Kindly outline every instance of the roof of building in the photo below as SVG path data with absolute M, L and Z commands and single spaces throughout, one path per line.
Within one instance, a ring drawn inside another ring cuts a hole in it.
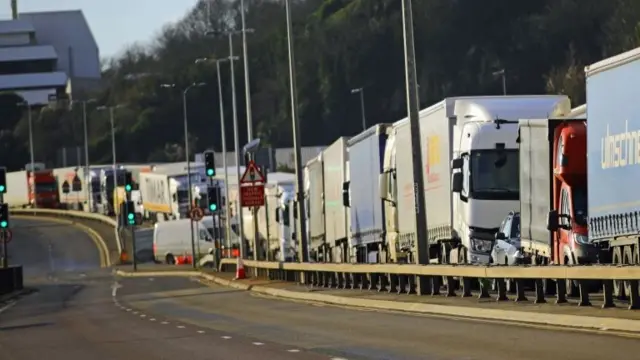
M 30 21 L 23 19 L 17 19 L 15 20 L 0 20 L 0 35 L 4 35 L 20 33 L 26 33 L 35 32 L 35 29 L 33 25 Z
M 38 73 L 22 74 L 4 75 L 0 76 L 0 89 L 4 90 L 9 89 L 25 89 L 34 88 L 57 87 L 63 87 L 67 85 L 68 77 L 66 73 L 62 72 L 51 72 L 47 73 Z
M 56 60 L 58 57 L 54 47 L 50 45 L 38 45 L 36 46 L 26 46 L 4 47 L 0 47 L 0 62 L 24 61 L 39 60 Z

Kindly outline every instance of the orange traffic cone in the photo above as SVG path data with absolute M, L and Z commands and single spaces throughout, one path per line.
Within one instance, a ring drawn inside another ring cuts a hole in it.
M 239 257 L 237 258 L 236 275 L 235 280 L 244 279 L 246 279 L 246 276 L 244 267 L 242 259 Z

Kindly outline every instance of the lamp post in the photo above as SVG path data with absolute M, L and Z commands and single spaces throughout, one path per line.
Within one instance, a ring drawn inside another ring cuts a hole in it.
M 71 103 L 82 103 L 83 130 L 84 144 L 85 161 L 84 172 L 84 176 L 85 180 L 90 178 L 89 176 L 90 168 L 89 156 L 88 145 L 88 136 L 87 113 L 87 104 L 94 103 L 97 101 L 94 99 L 90 99 L 86 100 L 81 101 L 75 100 Z M 86 184 L 86 180 L 85 183 L 85 189 L 87 205 L 90 208 L 92 208 L 90 192 L 90 186 Z
M 115 135 L 114 114 L 116 109 L 120 109 L 126 106 L 122 104 L 111 106 L 102 105 L 95 108 L 99 111 L 109 111 L 110 126 L 111 130 L 112 150 L 112 168 L 113 172 L 112 176 L 113 178 L 114 188 L 117 187 L 117 178 L 116 174 L 117 170 L 117 163 L 116 150 Z
M 227 249 L 231 249 L 231 243 L 230 234 L 231 230 L 230 213 L 229 190 L 229 182 L 227 162 L 227 156 L 226 133 L 224 117 L 224 107 L 222 85 L 220 67 L 220 63 L 237 60 L 237 57 L 226 57 L 228 58 L 217 59 L 201 58 L 196 60 L 195 63 L 209 62 L 211 63 L 215 62 L 217 75 L 218 91 L 220 114 L 221 141 L 223 161 L 225 188 L 225 240 Z
M 27 100 L 20 102 L 16 105 L 26 107 L 27 111 L 28 121 L 29 143 L 31 173 L 31 177 L 34 177 L 35 167 L 34 151 L 33 134 L 32 117 L 32 113 L 31 106 Z M 37 196 L 34 196 L 34 205 L 33 203 L 34 208 L 37 208 Z M 35 181 L 34 184 L 35 187 Z
M 366 117 L 365 113 L 364 94 L 364 90 L 361 86 L 360 88 L 352 89 L 351 92 L 353 94 L 359 94 L 361 109 L 362 124 L 363 130 L 366 130 Z
M 496 77 L 501 77 L 502 83 L 503 95 L 505 96 L 507 95 L 506 84 L 506 71 L 505 69 L 501 69 L 492 73 L 493 76 Z
M 290 0 L 285 0 L 286 21 L 287 29 L 288 50 L 290 83 L 291 103 L 292 130 L 293 136 L 294 155 L 296 179 L 296 195 L 298 206 L 298 215 L 300 234 L 300 258 L 301 262 L 308 262 L 308 247 L 306 227 L 306 223 L 304 219 L 305 213 L 303 178 L 301 160 L 301 138 L 299 128 L 297 93 L 294 50 L 293 41 L 291 11 L 291 7 Z
M 187 178 L 189 209 L 190 211 L 193 206 L 193 200 L 191 178 L 190 158 L 189 149 L 188 126 L 188 113 L 187 94 L 191 89 L 205 86 L 207 84 L 203 82 L 194 82 L 188 86 L 182 91 L 184 132 L 185 142 L 185 156 L 187 164 Z M 190 216 L 191 222 L 191 235 L 192 257 L 192 264 L 193 268 L 197 268 L 196 259 L 196 252 L 194 235 L 193 224 L 193 220 Z M 175 88 L 176 84 L 161 84 L 161 88 Z

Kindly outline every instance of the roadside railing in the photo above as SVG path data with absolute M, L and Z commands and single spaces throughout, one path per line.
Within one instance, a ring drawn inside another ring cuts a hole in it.
M 517 302 L 528 302 L 525 289 L 532 283 L 534 290 L 534 304 L 546 303 L 546 295 L 555 295 L 557 304 L 567 303 L 567 279 L 577 282 L 579 290 L 578 306 L 591 306 L 590 293 L 594 293 L 594 288 L 601 287 L 603 296 L 603 308 L 615 307 L 613 292 L 615 281 L 622 281 L 628 288 L 628 309 L 640 309 L 640 301 L 638 287 L 640 276 L 640 266 L 634 265 L 617 266 L 591 265 L 566 266 L 562 265 L 538 266 L 521 265 L 517 266 L 492 265 L 488 266 L 464 265 L 369 264 L 288 263 L 244 260 L 243 264 L 248 271 L 260 276 L 266 276 L 272 279 L 299 282 L 307 285 L 330 288 L 373 290 L 435 296 L 441 294 L 441 288 L 445 289 L 444 295 L 451 297 L 457 295 L 456 291 L 462 291 L 461 297 L 471 297 L 473 288 L 478 289 L 478 298 L 490 298 L 490 287 L 495 287 L 498 301 L 508 301 L 506 281 L 514 281 L 515 289 L 512 299 Z M 222 259 L 220 271 L 235 271 L 236 259 Z
M 542 266 L 520 265 L 516 266 L 494 265 L 489 266 L 461 265 L 372 264 L 324 263 L 291 263 L 244 260 L 244 266 L 258 276 L 265 276 L 272 279 L 296 282 L 307 285 L 327 288 L 373 290 L 399 293 L 438 296 L 444 291 L 443 295 L 453 297 L 461 290 L 461 297 L 470 297 L 477 293 L 478 298 L 491 298 L 490 292 L 494 292 L 498 301 L 512 300 L 518 302 L 527 302 L 531 292 L 527 292 L 527 288 L 533 288 L 533 302 L 538 304 L 547 302 L 547 296 L 554 295 L 556 304 L 567 304 L 567 283 L 576 282 L 579 290 L 577 306 L 591 306 L 590 294 L 595 293 L 594 289 L 602 289 L 602 308 L 616 307 L 614 300 L 628 300 L 628 309 L 640 309 L 640 296 L 639 291 L 640 265 L 577 265 L 573 266 L 557 265 Z M 112 218 L 97 214 L 73 210 L 23 209 L 11 209 L 12 214 L 21 215 L 69 217 L 92 221 L 108 225 L 113 228 L 115 242 L 119 253 L 125 248 L 119 235 L 117 222 Z M 235 271 L 236 259 L 221 259 L 220 271 Z M 626 299 L 614 298 L 614 282 L 625 288 Z M 507 282 L 515 284 L 515 290 L 507 288 Z

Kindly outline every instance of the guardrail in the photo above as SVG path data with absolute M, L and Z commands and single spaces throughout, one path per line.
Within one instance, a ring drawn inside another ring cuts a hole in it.
M 59 217 L 74 218 L 82 220 L 93 221 L 98 222 L 113 227 L 116 248 L 118 258 L 125 247 L 122 238 L 119 233 L 117 221 L 113 218 L 101 214 L 72 210 L 39 209 L 19 209 L 10 209 L 10 213 L 14 215 L 29 216 L 36 216 Z
M 595 281 L 602 282 L 603 298 L 603 308 L 614 307 L 613 281 L 626 281 L 629 289 L 629 309 L 640 309 L 639 283 L 640 275 L 640 266 L 634 265 L 619 266 L 591 265 L 566 266 L 562 265 L 539 266 L 523 265 L 516 266 L 436 265 L 396 264 L 374 264 L 288 263 L 244 260 L 243 264 L 247 269 L 255 271 L 256 275 L 265 275 L 273 279 L 299 282 L 307 285 L 348 289 L 364 289 L 423 295 L 439 295 L 442 285 L 446 290 L 445 296 L 456 296 L 456 286 L 447 286 L 443 284 L 455 284 L 458 277 L 462 288 L 462 297 L 472 297 L 472 285 L 479 284 L 479 298 L 489 298 L 489 280 L 494 280 L 497 288 L 497 301 L 509 301 L 505 280 L 512 279 L 516 286 L 514 301 L 521 302 L 528 300 L 525 294 L 526 281 L 533 281 L 535 290 L 534 303 L 546 303 L 545 295 L 556 295 L 556 304 L 567 303 L 567 278 L 577 282 L 579 287 L 579 306 L 591 306 L 589 295 Z M 220 271 L 232 271 L 236 265 L 236 259 L 221 259 Z

